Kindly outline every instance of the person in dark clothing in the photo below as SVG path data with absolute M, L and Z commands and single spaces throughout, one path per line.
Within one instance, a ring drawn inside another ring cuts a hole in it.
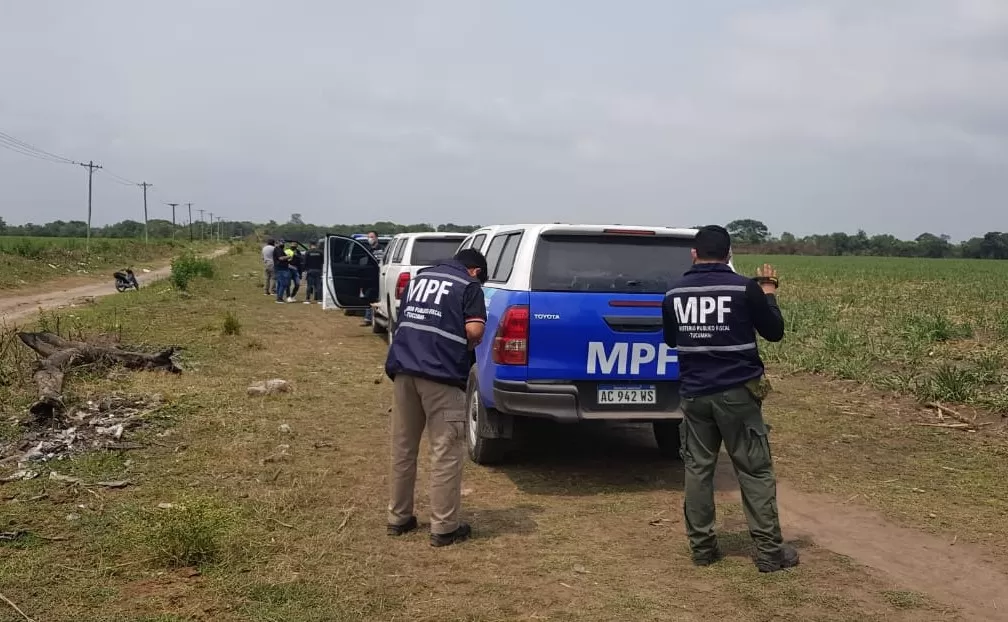
M 324 252 L 317 248 L 317 242 L 310 242 L 308 251 L 304 254 L 304 266 L 306 277 L 306 293 L 305 304 L 311 304 L 313 296 L 316 303 L 321 302 L 322 298 L 322 273 L 324 265 Z
M 776 480 L 761 405 L 768 389 L 757 344 L 757 334 L 775 343 L 784 337 L 784 322 L 776 301 L 777 272 L 768 264 L 757 270 L 756 280 L 738 274 L 728 265 L 731 253 L 730 234 L 720 226 L 701 227 L 694 240 L 692 268 L 668 291 L 662 305 L 664 341 L 678 351 L 682 400 L 681 451 L 685 474 L 684 517 L 694 563 L 700 566 L 710 565 L 723 557 L 714 532 L 715 512 L 713 479 L 722 441 L 738 476 L 747 524 L 756 548 L 755 564 L 760 572 L 772 572 L 796 566 L 800 562 L 796 549 L 783 543 L 776 499 Z
M 295 302 L 300 286 L 304 269 L 303 266 L 303 255 L 295 246 L 290 254 L 291 285 L 287 300 L 289 302 Z
M 286 295 L 290 279 L 289 257 L 285 250 L 283 241 L 281 241 L 275 246 L 274 253 L 274 270 L 276 282 L 276 303 L 285 303 L 284 295 Z
M 465 439 L 466 399 L 465 388 L 470 369 L 471 351 L 482 341 L 486 319 L 485 298 L 480 285 L 486 281 L 487 261 L 476 249 L 463 249 L 452 259 L 418 271 L 410 286 L 401 293 L 400 321 L 385 363 L 386 374 L 393 382 L 393 407 L 391 415 L 391 445 L 392 465 L 387 533 L 394 536 L 402 535 L 418 528 L 418 522 L 413 512 L 418 453 L 422 434 L 426 427 L 431 454 L 430 481 L 431 545 L 439 547 L 462 542 L 471 536 L 471 526 L 459 520 Z

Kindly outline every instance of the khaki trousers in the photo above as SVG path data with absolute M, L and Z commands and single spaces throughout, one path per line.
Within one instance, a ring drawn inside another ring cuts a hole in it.
M 391 455 L 390 500 L 388 508 L 388 524 L 403 525 L 414 515 L 414 501 L 417 461 L 422 433 L 427 427 L 431 456 L 429 491 L 431 514 L 431 534 L 448 534 L 458 529 L 461 498 L 461 486 L 464 452 L 465 392 L 459 388 L 421 378 L 399 374 L 394 379 L 393 406 L 391 416 Z

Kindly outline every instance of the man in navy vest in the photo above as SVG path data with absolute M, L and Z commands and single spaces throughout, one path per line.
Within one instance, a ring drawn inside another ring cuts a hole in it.
M 722 440 L 738 476 L 746 519 L 756 550 L 755 563 L 760 572 L 772 572 L 796 566 L 800 562 L 795 549 L 783 543 L 776 500 L 776 481 L 761 407 L 764 394 L 764 367 L 757 347 L 757 333 L 769 341 L 778 342 L 784 337 L 784 322 L 776 302 L 777 272 L 768 264 L 759 269 L 755 280 L 736 274 L 728 264 L 731 253 L 730 234 L 720 226 L 701 227 L 694 240 L 693 265 L 666 295 L 662 308 L 665 342 L 678 350 L 683 414 L 681 451 L 685 473 L 684 519 L 695 565 L 710 565 L 723 557 L 715 535 L 714 474 Z
M 464 449 L 465 390 L 470 368 L 471 352 L 482 339 L 486 320 L 485 303 L 481 285 L 486 280 L 487 266 L 485 256 L 473 249 L 463 249 L 454 258 L 419 271 L 401 295 L 399 318 L 384 369 L 394 385 L 391 425 L 391 491 L 388 509 L 388 535 L 403 535 L 419 527 L 413 511 L 418 452 L 423 429 L 427 428 L 431 454 L 429 493 L 431 509 L 431 546 L 446 546 L 469 539 L 471 527 L 459 520 Z

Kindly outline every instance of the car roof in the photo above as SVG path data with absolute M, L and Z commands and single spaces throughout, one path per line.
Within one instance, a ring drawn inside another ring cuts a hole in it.
M 650 225 L 622 224 L 582 224 L 560 223 L 525 223 L 521 224 L 488 225 L 477 230 L 491 230 L 495 231 L 518 230 L 523 230 L 531 234 L 538 235 L 545 233 L 562 233 L 581 234 L 602 233 L 607 230 L 614 232 L 653 231 L 655 235 L 675 237 L 691 238 L 695 236 L 698 230 L 694 228 L 680 228 Z
M 459 232 L 408 232 L 396 234 L 394 237 L 401 238 L 455 238 L 461 240 L 465 238 L 470 234 Z

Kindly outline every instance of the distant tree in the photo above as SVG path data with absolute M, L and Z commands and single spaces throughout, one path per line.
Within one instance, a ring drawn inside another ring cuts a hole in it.
M 305 224 L 300 213 L 292 213 L 288 224 L 295 225 L 303 225 Z
M 789 232 L 783 232 L 780 237 L 780 242 L 784 244 L 794 244 L 796 241 L 795 235 Z
M 948 242 L 943 238 L 930 233 L 923 233 L 915 239 L 917 247 L 917 255 L 922 257 L 937 258 L 941 258 L 951 255 L 951 248 Z
M 770 236 L 768 227 L 761 221 L 750 219 L 740 219 L 729 222 L 726 226 L 726 228 L 735 240 L 747 244 L 762 244 L 768 241 Z
M 5 234 L 7 229 L 7 225 L 3 218 L 1 216 L 0 218 L 0 235 L 1 235 Z

